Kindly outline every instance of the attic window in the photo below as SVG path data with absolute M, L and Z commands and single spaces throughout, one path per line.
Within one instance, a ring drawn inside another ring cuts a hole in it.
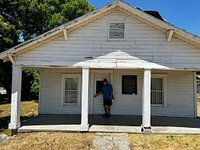
M 109 39 L 114 40 L 123 40 L 125 37 L 125 23 L 123 22 L 109 22 Z

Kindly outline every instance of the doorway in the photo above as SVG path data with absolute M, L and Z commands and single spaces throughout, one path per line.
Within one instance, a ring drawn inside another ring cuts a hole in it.
M 103 79 L 106 79 L 110 82 L 108 83 L 112 83 L 112 72 L 108 71 L 110 72 L 103 71 L 99 72 L 100 71 L 94 73 L 94 78 L 93 93 L 95 94 L 101 91 L 101 90 L 103 86 Z M 93 99 L 93 114 L 104 114 L 103 103 L 103 96 L 101 95 Z

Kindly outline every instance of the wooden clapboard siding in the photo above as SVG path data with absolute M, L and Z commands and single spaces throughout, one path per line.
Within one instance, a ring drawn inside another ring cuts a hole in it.
M 51 40 L 32 49 L 17 56 L 16 59 L 17 64 L 30 65 L 43 66 L 47 65 L 52 66 L 56 65 L 69 66 L 76 64 L 77 62 L 84 61 L 86 57 L 90 56 L 95 57 L 101 56 L 120 49 L 121 50 L 141 59 L 153 62 L 173 68 L 182 69 L 200 69 L 200 49 L 179 39 L 174 35 L 172 38 L 171 42 L 167 42 L 167 33 L 149 25 L 145 23 L 140 19 L 135 16 L 131 16 L 119 10 L 116 10 L 95 20 L 83 26 L 68 33 L 68 41 L 64 40 L 63 34 L 61 34 L 56 38 Z M 108 40 L 108 21 L 117 21 L 115 20 L 123 21 L 123 19 L 126 23 L 125 28 L 126 31 L 125 36 L 125 40 L 119 41 Z
M 81 109 L 80 105 L 71 106 L 69 105 L 62 105 L 62 89 L 61 85 L 62 81 L 62 74 L 81 74 L 81 70 L 77 69 L 63 70 L 65 69 L 43 69 L 40 71 L 41 77 L 40 98 L 39 105 L 39 114 L 80 114 L 81 110 Z
M 191 72 L 179 72 L 173 71 L 175 72 L 158 72 L 161 74 L 165 74 L 166 76 L 166 84 L 167 82 L 166 89 L 167 93 L 166 96 L 166 103 L 167 103 L 166 107 L 152 107 L 152 115 L 157 116 L 167 116 L 188 117 L 194 117 L 193 91 L 193 73 Z M 113 104 L 113 108 L 112 113 L 115 114 L 128 114 L 141 115 L 142 111 L 142 92 L 143 72 L 141 71 L 134 70 L 130 71 L 126 71 L 122 70 L 123 71 L 115 71 L 113 74 L 113 84 L 116 101 Z M 122 95 L 121 92 L 121 79 L 122 75 L 130 75 L 128 74 L 137 75 L 138 83 L 138 94 L 136 95 Z
M 113 87 L 115 99 L 116 99 L 114 103 L 113 102 L 112 113 L 115 114 L 121 114 L 119 113 L 126 115 L 126 114 L 131 115 L 141 115 L 142 111 L 142 88 L 143 78 L 143 74 L 142 70 L 121 70 L 118 71 L 114 71 L 113 76 Z M 122 75 L 136 75 L 137 77 L 137 95 L 123 95 L 122 92 Z
M 191 72 L 179 72 L 173 71 L 175 72 L 168 72 L 166 75 L 166 86 L 167 96 L 166 94 L 167 100 L 167 107 L 163 108 L 164 107 L 152 107 L 152 114 L 155 115 L 167 116 L 186 117 L 194 117 L 194 111 L 195 107 L 193 101 L 194 101 L 193 96 L 193 73 Z
M 152 74 L 165 74 L 166 76 L 167 90 L 166 88 L 167 94 L 166 92 L 167 98 L 167 107 L 152 107 L 152 115 L 157 116 L 165 116 L 188 117 L 194 117 L 193 89 L 193 72 L 175 71 L 153 71 Z M 114 92 L 115 100 L 112 107 L 112 114 L 129 115 L 141 115 L 142 111 L 142 96 L 143 70 L 132 70 L 113 70 L 113 81 L 112 83 Z M 81 69 L 42 69 L 41 74 L 41 88 L 39 110 L 39 114 L 80 114 L 81 106 L 61 106 L 61 74 L 73 73 L 71 74 L 77 73 L 81 74 Z M 122 95 L 122 75 L 137 75 L 137 81 L 138 95 Z M 93 109 L 92 105 L 94 90 L 93 83 L 91 74 L 90 73 L 89 102 L 89 106 L 90 114 Z M 102 104 L 96 103 L 97 106 L 93 106 L 96 108 L 101 107 L 102 109 Z M 102 70 L 102 74 L 106 72 Z M 101 71 L 98 72 L 101 73 Z

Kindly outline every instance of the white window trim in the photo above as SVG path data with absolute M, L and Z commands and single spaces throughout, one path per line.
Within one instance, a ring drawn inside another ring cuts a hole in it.
M 163 104 L 151 104 L 151 106 L 156 107 L 167 107 L 167 93 L 166 78 L 166 74 L 152 74 L 152 77 L 150 78 L 162 78 L 163 80 L 163 89 L 164 95 L 163 100 Z
M 107 29 L 108 29 L 107 32 L 107 37 L 108 41 L 126 41 L 126 21 L 118 20 L 110 20 L 109 22 L 108 20 Z M 124 23 L 124 38 L 122 39 L 116 39 L 110 38 L 110 23 Z
M 81 98 L 81 74 L 62 74 L 62 78 L 61 83 L 62 87 L 61 88 L 61 106 L 78 106 L 76 105 L 80 106 Z M 77 103 L 65 103 L 65 79 L 67 78 L 78 78 L 78 99 Z

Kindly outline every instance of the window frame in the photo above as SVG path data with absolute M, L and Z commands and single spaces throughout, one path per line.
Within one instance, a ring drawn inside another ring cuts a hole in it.
M 152 74 L 151 79 L 154 79 L 152 78 L 157 79 L 155 78 L 160 79 L 162 79 L 162 83 L 163 81 L 162 86 L 164 95 L 163 96 L 163 104 L 151 104 L 151 106 L 156 107 L 167 107 L 167 94 L 166 79 L 166 75 L 164 74 Z
M 107 29 L 108 27 L 107 36 L 108 41 L 126 41 L 126 21 L 122 20 L 111 20 L 107 22 L 109 23 L 108 24 L 107 27 L 108 25 Z M 110 38 L 110 24 L 113 23 L 124 23 L 124 38 L 120 39 L 118 39 Z
M 62 79 L 61 84 L 62 82 L 61 86 L 62 84 L 61 91 L 61 106 L 68 106 L 66 105 L 71 106 L 80 106 L 81 96 L 81 74 L 62 74 Z M 65 79 L 68 78 L 78 78 L 78 98 L 77 103 L 66 103 L 65 100 Z

